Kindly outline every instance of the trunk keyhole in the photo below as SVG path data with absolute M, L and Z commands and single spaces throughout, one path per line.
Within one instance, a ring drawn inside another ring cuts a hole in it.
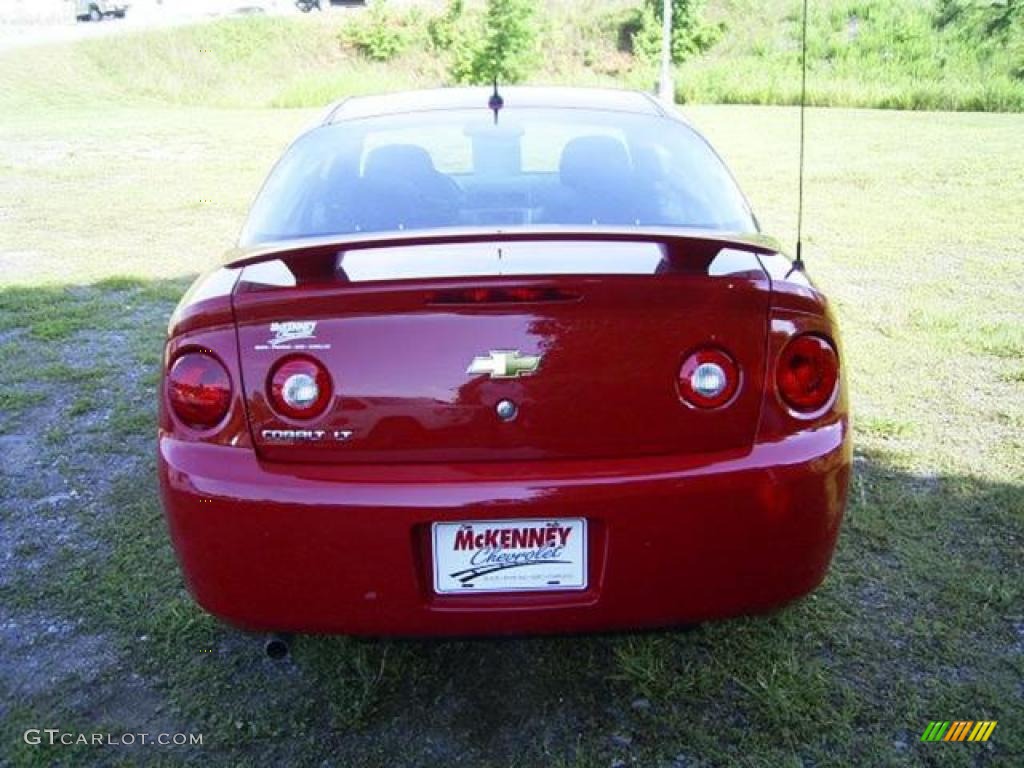
M 508 422 L 514 420 L 518 413 L 518 408 L 515 403 L 507 399 L 498 402 L 495 409 L 498 417 L 501 421 Z

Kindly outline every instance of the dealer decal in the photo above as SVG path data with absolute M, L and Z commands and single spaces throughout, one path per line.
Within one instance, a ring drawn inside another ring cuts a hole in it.
M 442 593 L 472 591 L 477 592 L 582 589 L 586 586 L 586 523 L 581 519 L 549 521 L 520 520 L 453 523 L 435 523 L 434 531 L 435 588 Z
M 319 350 L 330 349 L 330 344 L 315 343 L 317 321 L 285 321 L 271 323 L 269 329 L 272 336 L 265 343 L 255 345 L 254 350 Z

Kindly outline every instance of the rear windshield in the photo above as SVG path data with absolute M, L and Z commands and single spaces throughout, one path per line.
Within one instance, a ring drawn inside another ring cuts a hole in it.
M 680 122 L 652 116 L 573 109 L 506 109 L 496 123 L 488 109 L 427 112 L 347 121 L 314 129 L 295 142 L 276 165 L 254 204 L 241 236 L 241 245 L 311 236 L 457 227 L 576 226 L 660 226 L 750 232 L 757 228 L 743 197 L 721 161 L 700 136 Z

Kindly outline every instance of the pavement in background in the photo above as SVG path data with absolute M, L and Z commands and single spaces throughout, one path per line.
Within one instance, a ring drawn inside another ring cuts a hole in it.
M 124 19 L 109 18 L 97 23 L 76 21 L 73 16 L 75 4 L 67 3 L 68 19 L 49 23 L 21 23 L 17 19 L 5 18 L 0 12 L 0 52 L 14 49 L 125 33 L 148 28 L 168 27 L 203 22 L 226 16 L 259 13 L 274 15 L 288 15 L 299 12 L 291 0 L 166 0 L 159 4 L 153 0 L 137 0 L 131 3 Z

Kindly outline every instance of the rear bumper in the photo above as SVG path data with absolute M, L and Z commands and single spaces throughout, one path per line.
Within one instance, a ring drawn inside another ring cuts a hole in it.
M 248 629 L 376 635 L 451 635 L 593 631 L 681 624 L 768 610 L 811 591 L 823 578 L 831 558 L 845 506 L 851 458 L 847 423 L 843 421 L 755 448 L 744 455 L 508 464 L 368 466 L 267 465 L 247 449 L 184 442 L 162 435 L 158 444 L 161 490 L 172 539 L 188 585 L 198 602 L 217 617 Z M 479 519 L 586 517 L 589 531 L 588 588 L 579 592 L 440 596 L 432 590 L 430 523 Z

